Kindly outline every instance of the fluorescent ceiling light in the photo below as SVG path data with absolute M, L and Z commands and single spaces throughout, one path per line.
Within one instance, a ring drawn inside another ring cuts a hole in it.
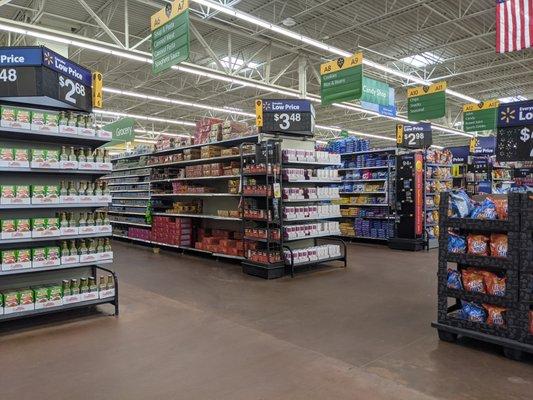
M 157 142 L 156 140 L 152 140 L 139 138 L 135 138 L 134 141 L 135 142 L 140 143 L 153 144 L 157 144 Z
M 527 100 L 527 98 L 521 95 L 516 95 L 518 96 L 514 96 L 499 98 L 498 100 L 502 103 L 509 103 L 514 102 Z
M 156 117 L 139 115 L 103 110 L 93 109 L 93 113 L 100 115 L 108 115 L 120 117 L 128 117 L 141 120 L 171 124 L 176 125 L 192 126 L 196 127 L 196 124 L 192 122 L 186 121 L 168 119 Z
M 425 53 L 418 54 L 400 59 L 400 61 L 418 68 L 422 68 L 427 66 L 436 64 L 440 63 L 445 60 L 442 57 L 438 56 L 434 53 L 430 52 L 423 52 Z
M 152 131 L 153 130 L 135 129 L 134 128 L 134 132 L 138 133 L 149 134 L 172 137 L 182 137 L 189 138 L 192 136 L 189 134 L 180 134 L 164 132 Z
M 226 56 L 220 60 L 220 63 L 226 68 L 230 69 L 234 71 L 241 69 L 241 72 L 249 71 L 251 69 L 257 69 L 259 65 L 260 64 L 253 62 L 249 62 L 245 67 L 244 64 L 244 60 L 243 60 L 239 58 Z

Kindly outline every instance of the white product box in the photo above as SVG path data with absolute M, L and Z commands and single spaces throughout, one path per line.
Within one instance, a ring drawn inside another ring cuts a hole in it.
M 49 300 L 41 303 L 35 303 L 35 309 L 44 309 L 49 308 L 62 306 L 63 304 L 63 300 L 57 300 L 53 301 Z
M 96 170 L 97 164 L 97 163 L 92 162 L 88 162 L 84 161 L 86 162 L 79 162 L 78 169 L 81 170 Z
M 0 204 L 9 205 L 26 205 L 31 204 L 31 200 L 29 197 L 25 198 L 4 198 L 4 197 L 0 199 Z
M 59 167 L 62 169 L 73 169 L 71 170 L 79 169 L 79 163 L 76 161 L 60 161 L 59 163 Z
M 112 167 L 112 163 L 104 163 L 98 162 L 100 163 L 95 163 L 96 165 L 95 169 L 99 171 L 112 171 L 113 165 Z
M 80 256 L 78 255 L 72 255 L 68 256 L 62 256 L 61 259 L 61 265 L 79 264 L 80 262 Z
M 9 128 L 20 129 L 26 129 L 30 130 L 31 126 L 30 122 L 24 123 L 16 121 L 8 121 L 4 119 L 0 120 L 0 126 Z
M 59 125 L 59 133 L 66 134 L 77 134 L 77 127 L 73 126 L 63 125 Z
M 91 301 L 99 299 L 99 293 L 100 292 L 97 291 L 93 292 L 85 293 L 81 294 L 81 301 Z
M 81 302 L 82 300 L 82 296 L 81 294 L 77 294 L 77 295 L 64 296 L 63 299 L 63 305 L 67 305 Z
M 79 229 L 79 234 L 82 235 L 93 234 L 97 233 L 97 227 L 95 226 L 80 226 Z
M 84 255 L 80 255 L 80 263 L 84 263 L 95 262 L 99 260 L 98 255 L 99 254 L 82 254 Z
M 96 136 L 96 132 L 94 128 L 90 128 L 78 127 L 77 129 L 77 133 L 81 136 L 91 137 L 95 137 Z
M 28 161 L 0 161 L 0 167 L 11 168 L 29 168 L 30 166 L 30 162 Z
M 97 137 L 104 139 L 112 139 L 112 132 L 110 131 L 102 130 L 98 130 L 96 133 Z
M 59 229 L 46 229 L 42 231 L 32 231 L 31 233 L 31 237 L 35 238 L 52 237 L 60 237 L 61 235 L 61 230 Z
M 30 231 L 26 231 L 28 232 L 3 232 L 1 235 L 1 239 L 20 239 L 31 238 L 32 236 L 32 232 Z
M 94 196 L 94 202 L 99 203 L 111 203 L 112 201 L 112 196 L 110 195 L 102 195 L 98 196 Z
M 2 271 L 13 271 L 18 270 L 31 269 L 32 265 L 32 261 L 28 261 L 26 262 L 20 262 L 9 264 L 2 264 L 1 267 Z
M 59 132 L 59 128 L 57 125 L 53 126 L 42 124 L 33 124 L 32 122 L 31 126 L 31 130 L 34 131 L 41 133 L 57 133 Z
M 79 235 L 79 228 L 77 227 L 61 227 L 60 230 L 61 236 L 74 236 Z
M 60 169 L 60 162 L 38 161 L 32 161 L 30 165 L 32 167 L 30 168 L 43 169 Z
M 37 261 L 33 261 L 32 264 L 32 268 L 36 269 L 41 268 L 46 268 L 53 267 L 61 265 L 61 259 L 59 258 L 54 260 Z
M 103 225 L 101 226 L 97 226 L 96 228 L 98 233 L 112 233 L 112 226 L 110 225 Z
M 101 299 L 113 297 L 115 296 L 115 289 L 109 289 L 105 290 L 100 290 L 99 293 L 99 298 Z
M 79 203 L 88 204 L 96 202 L 94 200 L 96 196 L 88 195 L 80 195 L 79 198 Z
M 111 251 L 112 252 L 107 252 L 97 253 L 96 255 L 98 260 L 101 261 L 106 261 L 113 260 L 113 252 Z
M 59 197 L 55 198 L 45 197 L 43 198 L 32 198 L 31 200 L 31 204 L 58 204 L 60 203 L 60 199 Z
M 31 311 L 35 309 L 35 304 L 33 303 L 31 304 L 23 305 L 19 305 L 12 307 L 4 307 L 4 314 L 8 315 L 9 314 L 24 312 Z
M 63 204 L 76 204 L 80 203 L 80 197 L 78 196 L 72 195 L 74 196 L 60 196 L 60 203 Z

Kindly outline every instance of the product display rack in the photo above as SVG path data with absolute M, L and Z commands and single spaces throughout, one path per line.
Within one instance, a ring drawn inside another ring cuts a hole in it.
M 394 201 L 394 176 L 396 148 L 384 148 L 341 153 L 343 164 L 356 163 L 356 167 L 342 167 L 338 171 L 344 173 L 342 183 L 353 184 L 363 186 L 362 190 L 345 190 L 345 185 L 340 193 L 342 197 L 349 196 L 357 199 L 365 195 L 373 199 L 381 199 L 381 203 L 363 202 L 351 202 L 341 201 L 342 219 L 350 221 L 360 226 L 371 223 L 371 221 L 379 222 L 382 229 L 388 232 L 379 236 L 377 228 L 364 229 L 376 235 L 364 235 L 358 234 L 354 224 L 352 228 L 356 234 L 342 234 L 341 237 L 357 240 L 372 240 L 385 243 L 395 230 L 387 227 L 390 221 L 395 220 Z M 382 185 L 383 190 L 375 191 L 365 189 L 367 183 Z M 368 179 L 360 178 L 364 172 L 373 174 Z M 382 165 L 366 165 L 377 161 L 371 157 L 376 157 Z M 387 176 L 374 178 L 374 175 L 382 173 Z M 352 215 L 351 209 L 355 209 L 358 214 Z M 356 180 L 351 176 L 360 176 Z
M 113 304 L 116 317 L 119 312 L 118 276 L 103 265 L 112 263 L 112 253 L 106 253 L 107 260 L 96 261 L 103 254 L 83 254 L 75 258 L 95 261 L 79 262 L 65 262 L 57 245 L 59 241 L 104 238 L 111 238 L 111 232 L 101 225 L 94 225 L 95 233 L 57 236 L 27 237 L 36 234 L 32 226 L 28 225 L 29 231 L 14 237 L 0 239 L 0 252 L 3 256 L 0 271 L 0 292 L 5 293 L 15 290 L 32 292 L 33 303 L 20 301 L 16 306 L 4 304 L 0 308 L 0 321 L 8 321 L 76 309 L 89 308 L 102 304 Z M 91 212 L 108 205 L 108 196 L 96 193 L 90 194 L 68 195 L 61 179 L 68 179 L 74 187 L 83 182 L 94 184 L 94 178 L 109 173 L 112 164 L 97 159 L 71 162 L 59 158 L 49 162 L 36 160 L 36 154 L 65 154 L 65 146 L 82 148 L 80 154 L 93 154 L 92 151 L 110 141 L 108 133 L 92 130 L 88 128 L 69 128 L 70 132 L 64 134 L 61 125 L 49 125 L 46 130 L 33 126 L 33 120 L 30 128 L 24 129 L 5 126 L 0 127 L 0 137 L 3 149 L 12 148 L 26 151 L 28 156 L 25 166 L 20 167 L 20 161 L 7 161 L 3 157 L 0 169 L 0 183 L 3 195 L 6 187 L 31 187 L 24 202 L 18 196 L 2 198 L 2 222 L 44 219 L 58 220 L 56 210 Z M 63 291 L 60 299 L 41 301 L 34 297 L 37 290 L 45 285 L 61 285 L 62 280 L 91 276 L 98 280 L 99 270 L 113 277 L 113 289 L 92 291 L 63 297 Z M 49 260 L 51 266 L 38 266 L 34 254 L 26 260 L 8 260 L 6 254 L 23 252 L 29 254 L 38 248 L 55 253 Z M 10 103 L 0 103 L 0 107 L 21 107 L 35 115 L 41 113 L 55 114 L 68 110 L 62 109 L 46 109 L 36 105 L 29 106 Z M 37 187 L 47 187 L 48 193 L 36 195 Z M 60 180 L 62 185 L 56 194 L 48 188 L 59 188 Z M 69 197 L 78 197 L 80 202 L 75 204 Z M 84 133 L 76 133 L 71 130 L 77 130 Z
M 246 259 L 242 262 L 243 272 L 247 274 L 267 279 L 273 279 L 281 277 L 285 274 L 285 264 L 282 260 L 283 238 L 283 220 L 280 216 L 281 204 L 280 193 L 283 183 L 281 177 L 281 140 L 268 140 L 255 144 L 257 155 L 253 158 L 241 157 L 241 196 L 242 232 Z M 265 194 L 255 194 L 247 190 L 248 185 L 252 180 L 265 189 Z M 251 215 L 252 211 L 256 213 L 260 211 L 264 212 L 264 217 Z M 248 232 L 257 232 L 255 236 L 248 234 Z
M 440 217 L 439 208 L 439 202 L 443 191 L 451 189 L 453 185 L 452 169 L 453 165 L 450 163 L 436 163 L 427 161 L 427 149 L 424 154 L 424 210 L 423 214 L 424 218 L 424 235 L 427 249 L 434 249 L 439 247 L 439 221 Z M 436 170 L 447 170 L 448 173 L 443 177 L 436 177 L 430 172 Z M 445 185 L 450 187 L 443 188 L 436 187 Z
M 467 218 L 453 218 L 448 216 L 450 198 L 449 193 L 444 193 L 440 207 L 441 218 L 440 223 L 441 233 L 439 247 L 438 292 L 438 321 L 432 324 L 438 331 L 440 340 L 453 342 L 460 336 L 470 337 L 502 346 L 506 356 L 513 359 L 520 359 L 523 352 L 533 353 L 533 341 L 529 326 L 532 287 L 528 285 L 527 267 L 531 262 L 531 238 L 527 231 L 527 202 L 527 196 L 515 193 L 508 194 L 508 220 L 483 220 Z M 473 233 L 505 233 L 508 237 L 507 257 L 479 256 L 461 253 L 450 253 L 448 249 L 449 230 L 458 231 L 462 234 Z M 450 264 L 457 264 L 457 271 L 473 267 L 505 276 L 506 282 L 505 295 L 501 296 L 469 292 L 464 289 L 452 289 L 448 287 L 448 269 Z M 459 312 L 463 301 L 502 307 L 506 309 L 504 326 L 490 325 L 486 322 L 475 322 L 461 318 Z M 455 304 L 450 305 L 449 299 L 455 299 Z

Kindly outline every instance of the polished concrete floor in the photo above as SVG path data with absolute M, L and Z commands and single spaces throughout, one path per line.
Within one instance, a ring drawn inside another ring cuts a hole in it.
M 533 356 L 520 363 L 504 359 L 499 348 L 467 340 L 454 344 L 440 342 L 430 324 L 436 314 L 436 253 L 409 253 L 392 251 L 380 246 L 360 244 L 350 246 L 349 269 L 329 268 L 298 274 L 296 278 L 267 281 L 243 275 L 238 265 L 164 251 L 155 255 L 150 249 L 117 242 L 115 248 L 121 287 L 121 316 L 117 318 L 106 316 L 112 309 L 102 305 L 99 313 L 86 315 L 75 313 L 45 318 L 37 328 L 27 322 L 11 323 L 0 328 L 0 399 L 188 399 L 268 400 L 275 399 L 410 399 L 484 399 L 533 399 Z

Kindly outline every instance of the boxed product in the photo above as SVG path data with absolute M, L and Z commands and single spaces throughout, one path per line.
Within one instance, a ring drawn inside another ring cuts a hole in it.
M 36 238 L 49 237 L 57 237 L 61 235 L 61 232 L 58 218 L 35 218 L 31 220 L 32 232 L 32 237 Z
M 34 294 L 33 290 L 28 288 L 23 289 L 15 290 L 4 292 L 4 303 L 5 301 L 4 312 L 5 314 L 9 314 L 28 311 L 34 310 L 35 305 L 34 302 Z
M 31 168 L 40 168 L 59 169 L 60 165 L 59 158 L 60 154 L 59 150 L 51 150 L 35 149 L 31 149 Z
M 0 221 L 1 239 L 11 239 L 30 238 L 31 234 L 30 219 L 12 219 L 10 220 L 4 220 Z
M 66 112 L 61 112 L 59 115 L 58 122 L 59 128 L 59 132 L 65 134 L 77 134 L 77 118 L 74 113 Z
M 59 285 L 53 285 L 51 286 L 46 286 L 42 287 L 34 288 L 35 304 L 35 309 L 40 309 L 44 308 L 57 307 L 63 305 L 62 296 L 62 287 Z
M 31 185 L 31 200 L 32 204 L 59 204 L 60 200 L 60 187 L 57 185 L 51 185 L 47 186 L 39 185 Z
M 77 132 L 79 135 L 92 137 L 96 136 L 96 130 L 95 130 L 93 125 L 93 121 L 90 115 L 84 115 L 78 114 L 77 117 L 77 123 L 76 121 L 77 128 Z
M 58 126 L 59 114 L 47 111 L 32 111 L 31 129 L 40 132 L 48 132 L 57 133 L 59 130 Z
M 9 128 L 22 129 L 31 129 L 31 113 L 29 110 L 8 106 L 2 106 L 0 109 L 0 126 Z
M 1 259 L 2 271 L 10 271 L 22 269 L 27 269 L 31 268 L 31 251 L 28 249 L 19 249 L 17 250 L 5 250 L 1 252 Z
M 36 248 L 32 249 L 32 268 L 39 268 L 59 266 L 61 261 L 60 254 L 60 250 L 58 246 L 48 247 Z
M 0 187 L 0 204 L 30 204 L 30 190 L 29 186 L 25 185 L 18 185 L 20 186 L 12 185 L 4 185 Z

